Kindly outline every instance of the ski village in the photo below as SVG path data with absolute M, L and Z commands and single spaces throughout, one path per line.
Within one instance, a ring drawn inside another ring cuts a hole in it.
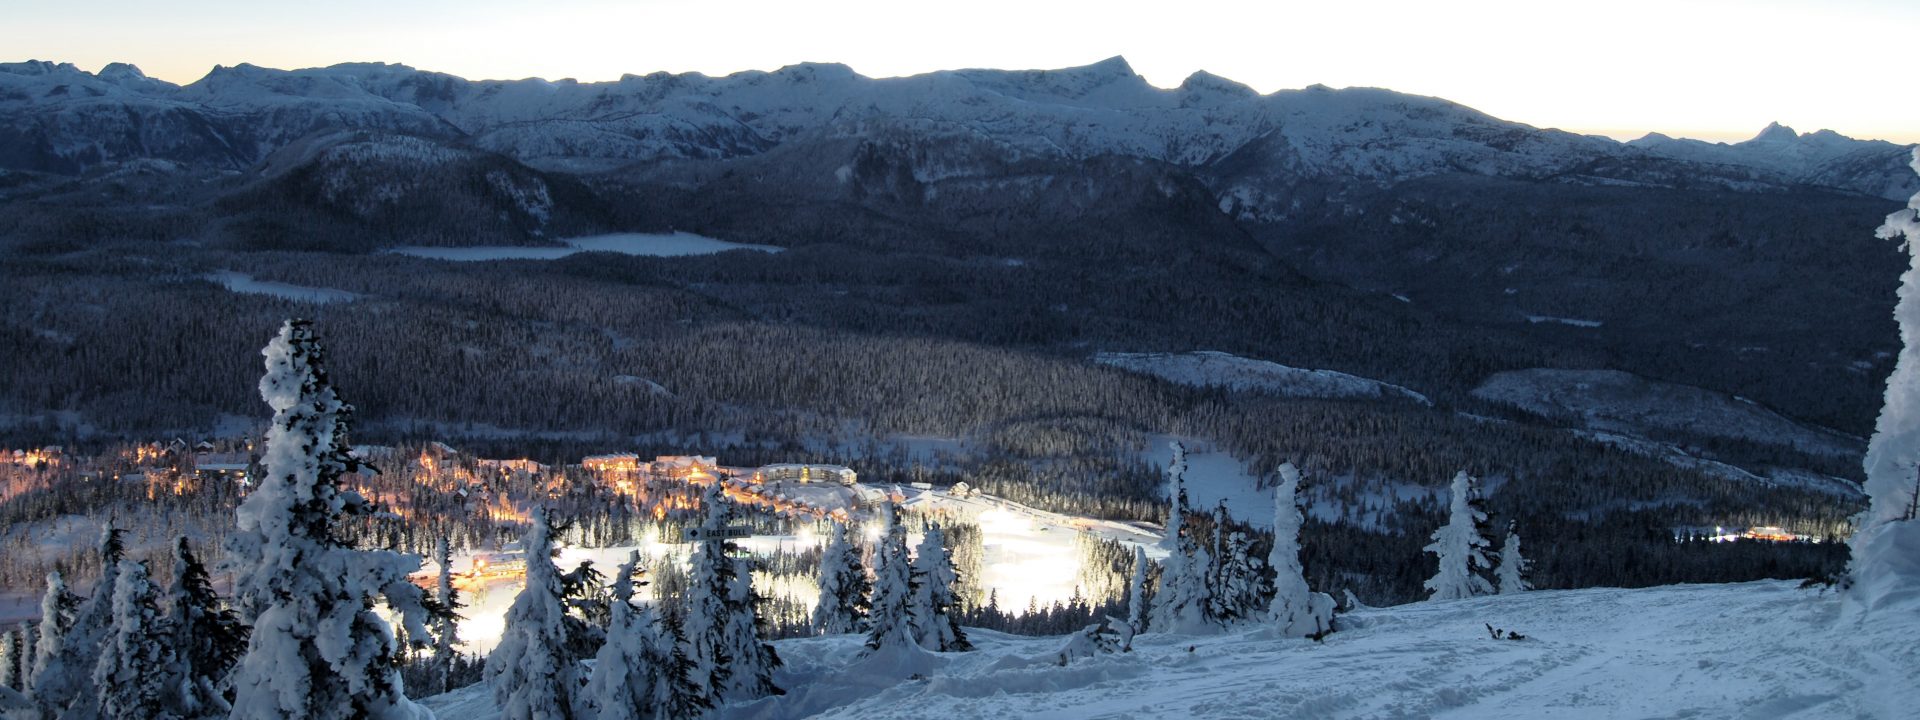
M 847 465 L 808 462 L 726 467 L 714 456 L 609 454 L 564 467 L 471 457 L 439 442 L 409 449 L 350 445 L 351 409 L 329 383 L 312 324 L 290 320 L 267 348 L 261 391 L 276 415 L 261 439 L 135 446 L 109 457 L 80 459 L 53 448 L 9 453 L 7 496 L 80 494 L 142 500 L 151 511 L 111 517 L 100 529 L 67 515 L 32 522 L 33 535 L 8 537 L 7 573 L 47 572 L 43 597 L 10 597 L 0 673 L 8 717 L 391 717 L 522 718 L 924 716 L 924 703 L 1056 716 L 1206 715 L 1229 706 L 1234 716 L 1494 714 L 1513 698 L 1562 693 L 1566 708 L 1581 708 L 1579 688 L 1671 672 L 1674 694 L 1721 672 L 1712 658 L 1726 651 L 1813 658 L 1833 666 L 1808 682 L 1871 694 L 1794 696 L 1773 684 L 1798 671 L 1784 664 L 1727 691 L 1789 711 L 1841 702 L 1850 716 L 1895 717 L 1914 695 L 1911 591 L 1910 496 L 1885 528 L 1886 576 L 1855 575 L 1845 591 L 1779 582 L 1644 590 L 1533 591 L 1520 536 L 1490 524 L 1477 478 L 1460 471 L 1444 494 L 1448 517 L 1425 548 L 1427 602 L 1376 610 L 1347 589 L 1339 599 L 1310 585 L 1302 568 L 1303 474 L 1285 463 L 1270 478 L 1271 514 L 1253 522 L 1192 500 L 1246 489 L 1255 477 L 1193 478 L 1184 443 L 1171 441 L 1164 471 L 1172 504 L 1165 523 L 1099 521 L 1036 510 L 956 483 L 872 484 Z M 1230 676 L 1252 684 L 1276 706 L 1246 709 Z M 1387 685 L 1383 693 L 1325 679 L 1325 672 L 1350 672 Z M 1830 643 L 1815 649 L 1786 625 L 1828 627 Z M 1771 529 L 1753 529 L 1740 542 L 1813 542 Z M 237 503 L 237 524 L 218 524 L 215 497 Z M 1634 677 L 1609 675 L 1619 656 L 1632 652 Z M 1651 617 L 1668 637 L 1649 650 Z M 1700 650 L 1679 652 L 1673 632 Z

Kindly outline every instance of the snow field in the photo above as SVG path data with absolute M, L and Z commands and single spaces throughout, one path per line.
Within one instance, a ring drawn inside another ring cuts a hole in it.
M 1322 642 L 1276 638 L 1263 626 L 1207 637 L 1149 634 L 1136 637 L 1134 653 L 1101 656 L 1061 668 L 1053 656 L 1064 637 L 1026 638 L 970 628 L 977 652 L 933 655 L 900 672 L 857 658 L 863 637 L 850 635 L 775 642 L 786 665 L 775 677 L 789 695 L 721 708 L 713 717 L 731 719 L 803 718 L 1246 718 L 1740 718 L 1911 718 L 1920 698 L 1920 613 L 1885 613 L 1860 624 L 1840 620 L 1839 599 L 1778 580 L 1738 584 L 1549 591 L 1362 610 L 1338 617 L 1341 629 Z M 494 717 L 484 688 L 470 688 L 423 701 L 443 717 L 484 720 Z M 1491 639 L 1486 624 L 1527 635 L 1518 641 Z

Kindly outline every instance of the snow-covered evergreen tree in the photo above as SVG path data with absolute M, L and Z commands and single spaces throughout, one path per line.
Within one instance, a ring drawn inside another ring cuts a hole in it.
M 47 587 L 42 599 L 41 614 L 24 688 L 46 712 L 55 712 L 54 708 L 40 702 L 37 688 L 56 666 L 79 607 L 80 599 L 67 589 L 62 575 L 56 570 L 47 574 Z M 64 683 L 64 680 L 48 680 L 54 683 Z
M 1869 508 L 1855 518 L 1846 598 L 1850 612 L 1861 613 L 1898 604 L 1920 606 L 1920 512 L 1920 194 L 1914 195 L 1905 208 L 1890 214 L 1876 232 L 1879 238 L 1902 240 L 1909 257 L 1909 268 L 1903 275 L 1894 314 L 1904 346 L 1887 381 L 1884 404 L 1865 458 L 1866 480 L 1862 488 L 1869 498 Z M 1915 150 L 1911 167 L 1920 173 L 1920 149 Z
M 1224 498 L 1216 508 L 1214 519 L 1213 566 L 1209 573 L 1209 593 L 1208 616 L 1217 623 L 1228 623 L 1264 615 L 1267 609 L 1267 598 L 1270 592 L 1270 584 L 1266 576 L 1264 560 L 1254 556 L 1252 540 L 1244 531 L 1230 530 L 1230 518 Z
M 1184 527 L 1187 499 L 1184 483 L 1184 476 L 1187 466 L 1184 443 L 1177 441 L 1172 441 L 1168 444 L 1172 455 L 1165 471 L 1169 482 L 1168 497 L 1170 504 L 1170 509 L 1165 527 L 1165 533 L 1159 545 L 1170 552 L 1177 552 L 1180 548 L 1180 543 L 1186 532 Z
M 832 537 L 823 554 L 820 566 L 820 596 L 811 619 L 814 631 L 828 635 L 858 632 L 864 629 L 870 606 L 869 595 L 873 585 L 860 558 L 860 549 L 850 541 L 846 525 L 835 521 Z
M 1511 520 L 1508 524 L 1507 533 L 1502 545 L 1496 572 L 1499 594 L 1512 594 L 1534 589 L 1525 578 L 1532 562 L 1522 556 L 1521 541 L 1514 524 Z
M 650 611 L 633 606 L 635 577 L 641 559 L 637 550 L 621 565 L 612 586 L 612 600 L 606 641 L 596 655 L 593 668 L 583 695 L 585 705 L 581 717 L 593 720 L 647 720 L 670 717 L 658 703 L 660 694 L 655 685 L 671 681 L 666 675 L 669 668 L 657 665 L 660 660 L 660 641 Z
M 23 657 L 23 634 L 16 630 L 0 634 L 0 686 L 24 692 L 24 684 L 22 680 L 25 675 Z
M 94 717 L 98 706 L 93 678 L 93 668 L 112 628 L 113 616 L 113 597 L 124 552 L 124 530 L 117 528 L 110 519 L 102 534 L 99 547 L 103 575 L 91 594 L 73 612 L 70 626 L 40 655 L 46 664 L 37 666 L 33 685 L 34 699 L 44 714 L 83 720 Z
M 687 677 L 687 658 L 676 650 L 677 640 L 647 607 L 633 605 L 640 557 L 637 551 L 630 556 L 612 583 L 612 604 L 605 644 L 593 658 L 593 674 L 589 675 L 581 715 L 584 720 L 674 720 L 696 716 L 708 707 Z
M 172 576 L 167 595 L 167 627 L 177 667 L 174 673 L 178 683 L 177 712 L 187 718 L 226 717 L 232 710 L 227 694 L 231 671 L 246 650 L 248 630 L 215 593 L 206 567 L 191 550 L 187 538 L 183 536 L 176 539 Z
M 238 530 L 228 540 L 227 566 L 232 572 L 236 608 L 252 625 L 247 651 L 233 672 L 233 719 L 411 718 L 429 716 L 406 698 L 398 670 L 399 653 L 391 627 L 373 607 L 380 598 L 405 624 L 409 638 L 426 638 L 424 592 L 407 579 L 421 565 L 419 556 L 387 551 L 360 551 L 342 539 L 345 522 L 372 512 L 372 506 L 341 483 L 362 466 L 349 451 L 351 409 L 332 386 L 325 368 L 324 351 L 309 322 L 290 319 L 263 351 L 266 371 L 259 384 L 262 396 L 274 412 L 262 459 L 263 478 L 237 509 Z
M 20 641 L 19 667 L 18 683 L 14 688 L 24 696 L 29 695 L 36 648 L 36 642 L 39 633 L 37 623 L 22 621 L 15 631 Z
M 1274 569 L 1274 592 L 1268 610 L 1268 619 L 1276 625 L 1278 633 L 1287 637 L 1316 637 L 1327 632 L 1331 627 L 1335 602 L 1330 595 L 1312 591 L 1304 576 L 1304 570 L 1300 560 L 1301 547 L 1299 537 L 1304 520 L 1297 498 L 1302 473 L 1290 462 L 1279 467 L 1280 482 L 1274 489 L 1274 544 L 1267 563 Z
M 705 515 L 699 528 L 688 593 L 686 627 L 689 656 L 696 668 L 694 678 L 714 705 L 727 701 L 751 699 L 782 692 L 772 684 L 771 675 L 780 662 L 771 645 L 761 642 L 755 595 L 751 586 L 750 570 L 733 557 L 737 547 L 726 534 L 734 510 L 719 481 L 709 487 L 704 498 Z
M 1169 555 L 1162 567 L 1159 588 L 1154 595 L 1149 622 L 1150 627 L 1160 632 L 1191 634 L 1210 632 L 1219 628 L 1209 617 L 1208 608 L 1212 600 L 1206 576 L 1213 563 L 1210 554 L 1193 539 L 1184 527 L 1184 516 L 1187 511 L 1187 495 L 1184 484 L 1186 466 L 1184 445 L 1176 441 L 1172 443 L 1173 457 L 1167 469 L 1171 490 L 1171 503 L 1164 546 L 1169 549 Z
M 455 647 L 463 641 L 458 634 L 458 624 L 462 618 L 458 614 L 458 610 L 465 606 L 460 602 L 458 590 L 454 587 L 451 566 L 452 557 L 448 538 L 444 535 L 436 540 L 435 560 L 438 565 L 438 571 L 433 599 L 433 614 L 430 622 L 434 640 L 433 666 L 440 694 L 448 691 L 455 657 Z
M 866 647 L 869 653 L 897 649 L 918 649 L 918 635 L 912 627 L 911 605 L 914 592 L 911 562 L 907 549 L 906 532 L 896 505 L 890 500 L 881 507 L 884 530 L 875 554 L 876 571 Z
M 182 717 L 178 712 L 183 679 L 179 676 L 171 634 L 161 617 L 156 598 L 158 594 L 144 563 L 122 560 L 118 572 L 112 604 L 112 624 L 92 672 L 92 682 L 97 691 L 96 696 L 75 701 L 96 703 L 98 716 L 104 720 L 175 720 Z M 67 718 L 78 714 L 70 711 Z
M 944 543 L 944 535 L 938 525 L 929 525 L 912 562 L 912 570 L 918 581 L 914 586 L 910 612 L 918 643 L 925 649 L 947 652 L 972 650 L 972 646 L 958 623 L 956 601 L 953 589 L 958 578 Z
M 1449 521 L 1431 535 L 1432 542 L 1423 549 L 1436 555 L 1438 562 L 1437 573 L 1423 584 L 1434 600 L 1450 600 L 1493 594 L 1495 588 L 1485 575 L 1493 567 L 1487 552 L 1490 544 L 1481 529 L 1488 520 L 1478 493 L 1478 481 L 1461 470 L 1451 482 Z
M 648 704 L 658 712 L 657 720 L 678 720 L 697 716 L 713 706 L 694 676 L 696 665 L 687 653 L 686 635 L 678 617 L 671 613 L 653 614 L 653 624 L 658 639 L 647 658 L 647 666 L 659 674 L 652 679 L 653 693 Z
M 746 700 L 785 693 L 771 681 L 773 673 L 782 663 L 771 643 L 761 640 L 765 632 L 757 610 L 761 598 L 753 587 L 750 566 L 736 561 L 728 599 L 726 637 L 733 663 L 728 682 L 720 698 L 727 701 Z
M 1147 596 L 1148 586 L 1149 561 L 1146 556 L 1144 547 L 1136 545 L 1134 549 L 1133 570 L 1128 590 L 1127 622 L 1134 634 L 1147 630 L 1149 600 Z
M 526 584 L 506 613 L 501 640 L 486 660 L 485 675 L 505 720 L 571 720 L 575 719 L 582 671 L 568 647 L 567 614 L 559 572 L 554 563 L 551 537 L 552 511 L 544 509 L 534 513 L 522 543 L 526 567 Z

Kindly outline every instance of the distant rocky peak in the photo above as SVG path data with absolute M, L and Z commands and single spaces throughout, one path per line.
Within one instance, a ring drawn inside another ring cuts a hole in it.
M 1208 72 L 1200 69 L 1187 77 L 1179 87 L 1179 91 L 1192 95 L 1205 95 L 1222 96 L 1234 99 L 1244 99 L 1257 97 L 1258 93 L 1247 85 Z
M 1756 136 L 1747 142 L 1756 143 L 1783 143 L 1792 142 L 1800 138 L 1799 134 L 1792 128 L 1773 121 Z
M 71 63 L 60 63 L 38 60 L 30 60 L 22 62 L 0 63 L 0 73 L 5 73 L 24 76 L 42 76 L 65 72 L 68 73 L 85 74 Z
M 150 79 L 136 66 L 129 63 L 114 62 L 106 65 L 97 75 L 103 79 L 115 80 L 130 79 Z

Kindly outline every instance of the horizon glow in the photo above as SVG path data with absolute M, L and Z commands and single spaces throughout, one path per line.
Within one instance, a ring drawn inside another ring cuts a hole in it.
M 811 61 L 844 63 L 868 77 L 894 77 L 956 68 L 1063 69 L 1121 54 L 1150 84 L 1171 88 L 1202 68 L 1265 93 L 1315 84 L 1377 87 L 1444 98 L 1510 121 L 1628 140 L 1652 132 L 1717 141 L 1744 141 L 1775 120 L 1803 132 L 1826 128 L 1857 138 L 1920 143 L 1920 95 L 1910 90 L 1911 44 L 1897 41 L 1920 25 L 1920 3 L 1897 0 L 1836 0 L 1819 4 L 1777 0 L 1643 0 L 1574 4 L 1491 0 L 1435 3 L 1395 0 L 1153 3 L 1125 0 L 1094 4 L 980 0 L 959 5 L 852 0 L 825 6 L 752 0 L 734 2 L 555 0 L 538 6 L 501 0 L 341 0 L 324 6 L 220 0 L 163 4 L 92 0 L 58 3 L 0 0 L 2 61 L 52 60 L 94 71 L 109 62 L 131 62 L 153 77 L 188 85 L 217 65 L 250 64 L 288 69 L 367 61 L 395 62 L 472 79 L 571 78 L 590 82 L 661 71 L 723 75 Z

